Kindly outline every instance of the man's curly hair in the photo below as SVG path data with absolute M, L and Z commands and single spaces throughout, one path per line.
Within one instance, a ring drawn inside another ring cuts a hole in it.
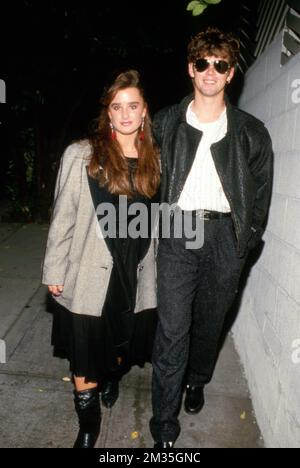
M 238 60 L 240 45 L 239 40 L 231 33 L 224 32 L 216 28 L 209 27 L 205 30 L 200 32 L 192 38 L 188 45 L 188 52 L 187 57 L 189 63 L 194 63 L 197 59 L 214 55 L 229 60 L 230 66 L 235 66 Z

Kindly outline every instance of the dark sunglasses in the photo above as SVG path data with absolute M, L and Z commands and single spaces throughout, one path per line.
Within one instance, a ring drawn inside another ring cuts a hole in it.
M 212 64 L 217 72 L 221 74 L 225 74 L 230 68 L 230 64 L 224 60 L 210 60 L 202 58 L 198 58 L 194 63 L 195 67 L 198 72 L 203 72 L 208 69 L 210 64 Z

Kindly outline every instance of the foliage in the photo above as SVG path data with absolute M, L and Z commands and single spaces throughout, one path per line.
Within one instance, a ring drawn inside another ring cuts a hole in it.
M 193 15 L 194 16 L 198 16 L 204 12 L 209 5 L 214 5 L 218 4 L 223 0 L 194 0 L 190 2 L 189 2 L 187 6 L 187 11 L 191 11 Z
M 24 149 L 23 156 L 23 160 L 25 176 L 25 181 L 27 189 L 26 199 L 22 197 L 17 174 L 17 166 L 15 160 L 10 160 L 7 173 L 8 183 L 6 187 L 6 190 L 12 202 L 13 214 L 16 218 L 26 221 L 32 220 L 34 217 L 35 201 L 35 161 L 36 157 L 35 150 L 34 128 L 28 128 L 21 132 L 21 138 L 22 146 Z

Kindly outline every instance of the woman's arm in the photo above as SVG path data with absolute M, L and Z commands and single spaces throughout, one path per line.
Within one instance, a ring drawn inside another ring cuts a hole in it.
M 83 157 L 83 149 L 80 144 L 73 144 L 68 147 L 62 156 L 56 182 L 52 217 L 49 232 L 45 256 L 43 266 L 42 279 L 42 283 L 56 287 L 64 284 L 66 270 L 68 263 L 68 257 L 73 236 L 80 193 L 81 177 L 81 172 Z
M 54 296 L 58 296 L 62 294 L 64 287 L 63 285 L 48 285 L 48 289 L 50 293 Z

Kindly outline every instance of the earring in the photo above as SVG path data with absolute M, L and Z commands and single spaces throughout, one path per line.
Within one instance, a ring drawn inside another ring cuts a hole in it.
M 141 124 L 139 137 L 140 141 L 144 141 L 145 136 L 144 131 L 144 118 L 143 116 Z
M 116 140 L 116 132 L 112 123 L 113 122 L 110 122 L 111 134 L 111 138 L 112 140 Z

